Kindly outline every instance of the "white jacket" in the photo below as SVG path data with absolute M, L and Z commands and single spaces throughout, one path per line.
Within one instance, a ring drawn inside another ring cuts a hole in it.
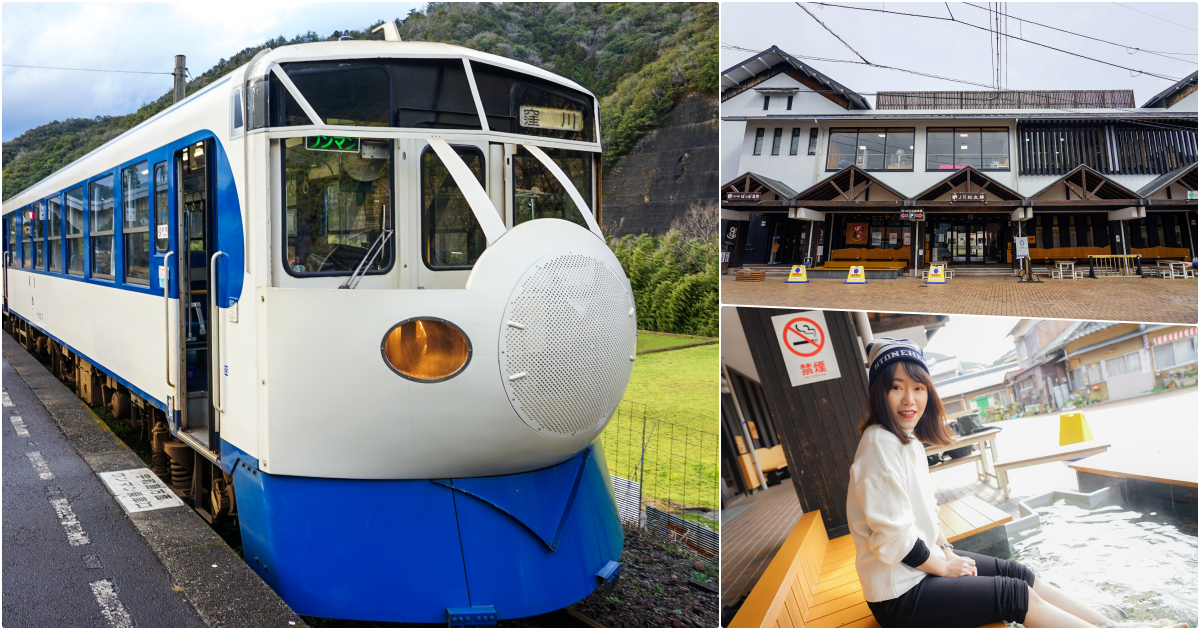
M 925 572 L 905 565 L 901 561 L 912 549 L 919 537 L 931 553 L 945 559 L 945 553 L 935 544 L 940 536 L 940 525 L 937 515 L 938 510 L 923 445 L 915 438 L 905 447 L 895 435 L 878 425 L 872 425 L 863 433 L 852 465 L 847 506 L 849 525 L 856 549 L 856 567 L 866 602 L 878 602 L 897 598 L 928 576 Z

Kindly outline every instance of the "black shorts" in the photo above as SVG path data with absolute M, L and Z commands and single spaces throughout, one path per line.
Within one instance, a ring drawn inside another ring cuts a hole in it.
M 867 603 L 881 627 L 975 627 L 1000 621 L 1023 623 L 1028 610 L 1029 590 L 1034 584 L 1035 576 L 1029 569 L 1019 563 L 974 553 L 956 550 L 955 554 L 975 560 L 978 575 L 954 578 L 941 577 L 930 575 L 899 597 L 891 600 Z

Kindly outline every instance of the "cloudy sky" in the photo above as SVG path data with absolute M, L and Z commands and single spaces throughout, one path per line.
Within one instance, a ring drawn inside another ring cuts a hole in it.
M 960 360 L 980 363 L 990 365 L 1005 353 L 1014 349 L 1013 338 L 1005 336 L 1020 322 L 1021 318 L 951 315 L 945 326 L 936 332 L 925 348 L 929 352 L 933 352 L 948 356 L 957 356 Z
M 1197 2 L 1162 3 L 1129 1 L 1118 3 L 1068 3 L 1024 2 L 1005 4 L 1009 34 L 1138 71 L 1182 78 L 1197 70 Z M 804 3 L 808 10 L 869 62 L 991 85 L 993 55 L 990 32 L 951 22 Z M 776 45 L 790 54 L 861 62 L 859 57 L 795 3 L 724 3 L 721 10 L 721 65 L 722 71 L 750 57 L 755 53 L 726 48 L 731 45 L 757 51 Z M 1139 106 L 1175 82 L 1091 61 L 1020 41 L 1010 40 L 1007 58 L 1007 85 L 1013 89 L 1133 89 Z M 874 105 L 875 90 L 961 90 L 986 89 L 862 65 L 801 59 L 806 63 L 865 97 Z M 856 7 L 949 18 L 986 28 L 989 22 L 988 3 L 886 3 L 853 3 Z M 1115 46 L 1035 26 L 1026 20 L 1112 42 Z M 1167 55 L 1151 55 L 1147 50 Z
M 361 29 L 378 20 L 404 18 L 412 8 L 424 7 L 424 2 L 271 3 L 267 2 L 215 3 L 4 3 L 2 7 L 3 102 L 2 135 L 5 142 L 38 125 L 68 118 L 126 114 L 172 90 L 171 75 L 127 74 L 16 68 L 7 65 L 27 65 L 171 73 L 177 53 L 187 56 L 188 69 L 196 77 L 221 59 L 280 35 L 289 38 L 311 30 L 325 37 L 335 30 Z

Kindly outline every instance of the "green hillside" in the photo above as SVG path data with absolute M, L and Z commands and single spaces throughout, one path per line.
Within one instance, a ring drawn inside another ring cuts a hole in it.
M 718 4 L 714 3 L 523 3 L 501 4 L 463 3 L 429 3 L 423 12 L 414 11 L 397 22 L 402 39 L 451 43 L 520 60 L 573 79 L 601 97 L 601 120 L 605 158 L 610 165 L 648 132 L 658 127 L 662 118 L 688 90 L 697 89 L 715 96 L 717 87 Z M 2 146 L 4 200 L 171 105 L 169 89 L 163 96 L 128 115 L 56 121 L 31 130 Z M 191 94 L 245 63 L 260 50 L 290 44 L 339 39 L 342 35 L 362 39 L 382 39 L 381 33 L 369 33 L 383 19 L 367 28 L 322 36 L 311 32 L 288 39 L 281 36 L 238 52 L 189 81 L 186 91 Z

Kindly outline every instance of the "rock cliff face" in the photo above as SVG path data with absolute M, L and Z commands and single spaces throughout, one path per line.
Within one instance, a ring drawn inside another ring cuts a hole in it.
M 682 214 L 692 202 L 715 202 L 719 195 L 719 167 L 718 98 L 693 90 L 664 118 L 663 125 L 640 140 L 629 153 L 604 172 L 603 187 L 602 225 L 605 235 L 618 236 L 646 233 L 661 235 L 668 230 L 673 219 Z

